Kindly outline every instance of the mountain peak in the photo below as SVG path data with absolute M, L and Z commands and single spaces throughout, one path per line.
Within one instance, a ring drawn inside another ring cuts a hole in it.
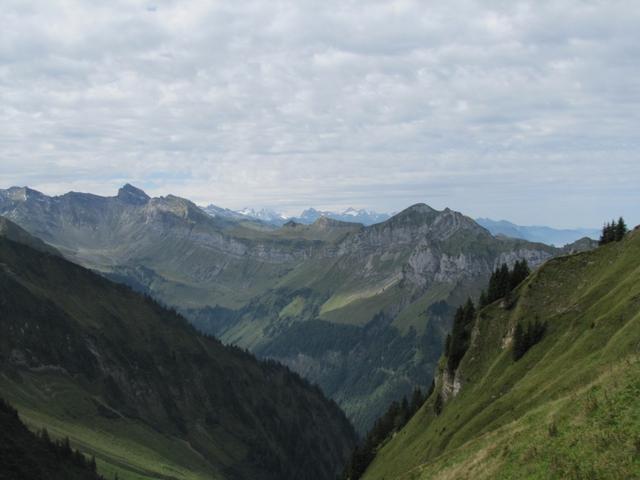
M 123 201 L 128 203 L 141 205 L 147 203 L 150 198 L 144 191 L 128 183 L 121 187 L 118 191 L 117 198 Z
M 400 219 L 421 218 L 427 215 L 431 216 L 438 213 L 438 211 L 424 203 L 418 203 L 408 207 L 396 214 L 393 218 Z
M 30 197 L 43 197 L 44 195 L 38 191 L 32 189 L 26 186 L 22 187 L 13 186 L 5 190 L 0 191 L 0 197 L 8 198 L 14 201 L 26 201 Z

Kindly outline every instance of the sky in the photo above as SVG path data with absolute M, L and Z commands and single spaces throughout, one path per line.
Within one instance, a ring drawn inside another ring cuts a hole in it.
M 604 220 L 622 215 L 632 224 L 640 223 L 640 0 L 471 1 L 157 1 L 117 1 L 102 2 L 3 0 L 0 17 L 0 188 L 26 185 L 52 195 L 74 190 L 112 195 L 127 181 L 154 195 L 177 194 L 201 204 L 211 203 L 230 208 L 269 207 L 292 215 L 307 207 L 339 209 L 351 206 L 392 213 L 416 202 L 456 209 L 469 215 L 564 227 L 600 226 Z

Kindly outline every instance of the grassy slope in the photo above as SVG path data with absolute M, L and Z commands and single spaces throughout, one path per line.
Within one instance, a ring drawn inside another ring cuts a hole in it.
M 323 470 L 325 479 L 341 460 L 331 459 L 332 455 L 347 456 L 354 435 L 340 411 L 302 381 L 278 366 L 261 364 L 249 356 L 198 335 L 172 313 L 126 289 L 66 261 L 0 238 L 0 393 L 18 408 L 25 421 L 35 427 L 46 426 L 53 436 L 70 436 L 73 445 L 96 455 L 100 472 L 126 479 L 278 478 L 278 469 L 299 468 L 309 472 Z M 112 396 L 107 388 L 109 377 L 114 378 L 120 393 Z M 320 455 L 308 455 L 320 445 L 324 446 Z
M 433 414 L 434 394 L 405 428 L 383 447 L 365 475 L 365 479 L 464 478 L 474 479 L 491 478 L 640 478 L 640 233 L 636 232 L 622 242 L 608 245 L 595 251 L 556 259 L 547 263 L 519 288 L 517 305 L 509 311 L 495 303 L 482 311 L 471 347 L 461 364 L 459 374 L 463 384 L 461 392 L 445 406 L 443 413 L 437 417 Z M 548 322 L 548 331 L 544 339 L 516 363 L 511 356 L 510 335 L 516 323 L 525 323 L 536 319 Z

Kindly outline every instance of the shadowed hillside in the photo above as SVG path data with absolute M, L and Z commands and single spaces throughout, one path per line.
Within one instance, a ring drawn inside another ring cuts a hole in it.
M 95 455 L 100 472 L 111 478 L 116 472 L 122 478 L 176 479 L 223 478 L 280 479 L 285 478 L 334 479 L 356 438 L 352 428 L 339 408 L 316 388 L 275 362 L 257 362 L 253 356 L 197 333 L 182 317 L 121 285 L 116 284 L 59 257 L 0 237 L 0 391 L 19 411 L 26 423 L 38 428 L 46 426 L 53 437 L 70 437 L 72 446 Z

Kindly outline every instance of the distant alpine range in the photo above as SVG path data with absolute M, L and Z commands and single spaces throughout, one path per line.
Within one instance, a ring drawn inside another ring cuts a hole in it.
M 388 220 L 393 214 L 384 213 L 350 207 L 340 212 L 310 208 L 306 209 L 298 216 L 289 217 L 272 209 L 264 208 L 245 208 L 241 210 L 233 210 L 210 204 L 202 209 L 210 215 L 238 219 L 247 218 L 259 221 L 275 226 L 281 226 L 290 221 L 303 224 L 313 224 L 318 218 L 325 217 L 344 222 L 353 222 L 368 226 Z M 476 222 L 488 230 L 494 235 L 501 235 L 509 237 L 544 243 L 560 247 L 585 237 L 596 240 L 600 234 L 600 229 L 590 228 L 558 229 L 546 226 L 521 226 L 506 220 L 493 220 L 489 218 L 475 218 Z
M 290 221 L 303 224 L 312 224 L 319 218 L 324 217 L 344 222 L 348 222 L 359 223 L 366 226 L 382 222 L 390 218 L 391 215 L 384 213 L 380 213 L 363 209 L 348 208 L 339 213 L 337 212 L 318 210 L 314 208 L 309 208 L 305 210 L 298 216 L 288 217 L 271 209 L 263 208 L 256 209 L 252 208 L 245 208 L 241 210 L 232 210 L 211 204 L 203 208 L 204 211 L 213 216 L 219 216 L 236 219 L 247 218 L 264 222 L 270 225 L 277 226 L 281 226 Z

